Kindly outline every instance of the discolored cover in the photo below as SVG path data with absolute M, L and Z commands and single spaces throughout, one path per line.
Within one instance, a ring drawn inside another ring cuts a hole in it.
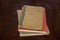
M 20 21 L 20 27 L 28 29 L 38 30 L 42 30 L 43 24 L 43 16 L 45 9 L 42 7 L 33 6 L 29 6 L 25 5 L 24 8 L 23 7 L 21 14 L 22 12 L 20 19 L 19 23 Z

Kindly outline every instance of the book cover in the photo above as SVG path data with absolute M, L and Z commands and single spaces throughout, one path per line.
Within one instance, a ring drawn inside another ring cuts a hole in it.
M 41 7 L 29 6 L 25 5 L 20 18 L 20 27 L 23 28 L 31 29 L 38 30 L 42 30 L 43 24 L 43 17 L 44 9 L 45 8 Z
M 46 21 L 46 12 L 44 8 L 43 17 L 43 23 L 42 30 L 35 30 L 27 28 L 20 27 L 22 28 L 19 27 L 19 31 L 24 30 L 35 31 L 39 31 L 48 32 L 48 27 Z M 21 11 L 21 10 L 20 9 L 20 11 Z

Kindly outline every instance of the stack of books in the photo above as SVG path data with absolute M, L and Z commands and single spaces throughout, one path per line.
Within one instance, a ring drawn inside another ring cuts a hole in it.
M 31 36 L 44 35 L 49 35 L 50 32 L 49 31 L 46 20 L 46 12 L 44 7 L 34 6 L 23 5 L 25 6 L 21 9 L 23 10 L 17 10 L 18 16 L 18 27 L 19 35 L 22 36 Z

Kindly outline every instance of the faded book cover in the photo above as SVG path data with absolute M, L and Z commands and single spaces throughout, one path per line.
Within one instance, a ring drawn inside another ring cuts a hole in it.
M 30 29 L 38 30 L 42 30 L 43 24 L 43 16 L 45 9 L 42 7 L 33 6 L 29 6 L 25 5 L 24 8 L 23 8 L 21 13 L 22 13 L 20 18 L 20 22 L 19 20 L 20 24 L 19 22 L 20 27 Z

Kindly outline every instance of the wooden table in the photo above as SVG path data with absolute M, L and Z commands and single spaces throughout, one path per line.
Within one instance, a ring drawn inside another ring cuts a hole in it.
M 0 40 L 58 40 L 60 37 L 59 33 L 60 33 L 59 31 L 58 33 L 59 29 L 58 31 L 59 27 L 56 26 L 58 26 L 60 21 L 59 18 L 60 16 L 58 16 L 60 12 L 59 13 L 60 9 L 59 3 L 60 5 L 59 1 L 55 0 L 50 1 L 52 0 L 26 0 L 28 1 L 24 0 L 25 1 L 21 0 L 0 0 Z M 47 23 L 50 30 L 50 34 L 47 36 L 37 36 L 25 37 L 21 37 L 17 34 L 19 34 L 18 31 L 18 25 L 17 27 L 18 23 L 17 18 L 17 14 L 16 10 L 19 9 L 21 9 L 24 4 L 38 6 L 42 6 L 46 8 L 47 18 Z M 58 23 L 58 24 L 57 25 L 57 23 Z

